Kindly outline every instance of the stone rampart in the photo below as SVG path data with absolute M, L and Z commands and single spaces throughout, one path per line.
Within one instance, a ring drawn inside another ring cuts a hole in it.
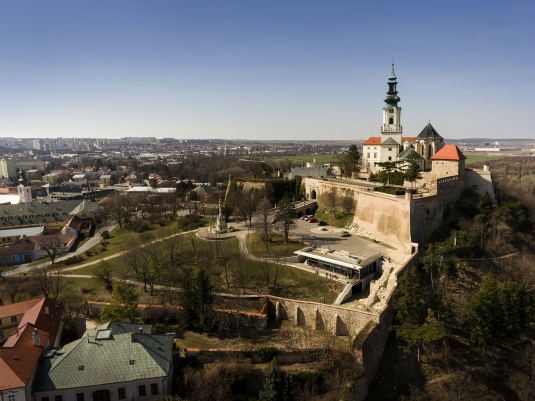
M 312 302 L 294 300 L 271 296 L 268 296 L 269 304 L 268 316 L 280 320 L 288 320 L 299 326 L 306 326 L 315 330 L 324 330 L 334 335 L 355 337 L 366 325 L 370 321 L 379 323 L 380 315 L 374 312 L 369 312 Z
M 491 198 L 491 199 L 495 199 L 491 173 L 489 170 L 467 170 L 465 173 L 465 177 L 466 181 L 465 185 L 466 189 L 470 190 L 481 196 L 488 192 Z
M 354 228 L 358 234 L 386 243 L 393 246 L 402 248 L 414 241 L 411 237 L 410 211 L 411 205 L 411 201 L 403 197 L 399 197 L 371 191 L 361 191 L 357 193 L 354 219 L 353 224 Z

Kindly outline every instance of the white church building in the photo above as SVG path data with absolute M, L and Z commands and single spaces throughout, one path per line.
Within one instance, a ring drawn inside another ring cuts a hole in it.
M 393 63 L 391 73 L 388 79 L 388 91 L 384 101 L 386 104 L 383 110 L 383 121 L 381 127 L 381 136 L 377 137 L 371 137 L 363 143 L 362 162 L 362 168 L 364 172 L 375 172 L 381 169 L 379 163 L 400 161 L 412 158 L 416 158 L 419 162 L 423 170 L 429 170 L 431 167 L 431 157 L 444 147 L 445 144 L 443 139 L 429 122 L 417 137 L 407 137 L 403 136 L 403 128 L 401 124 L 401 107 L 397 106 L 400 101 L 397 90 L 397 79 L 394 70 Z

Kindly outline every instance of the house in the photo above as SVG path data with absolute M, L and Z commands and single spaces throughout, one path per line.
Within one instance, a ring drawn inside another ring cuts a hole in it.
M 50 254 L 56 255 L 68 252 L 75 243 L 77 236 L 69 234 L 54 234 L 29 237 L 24 237 L 10 245 L 5 245 L 0 248 L 0 264 L 7 265 L 11 265 L 24 263 L 28 263 L 47 256 Z
M 82 401 L 149 400 L 155 396 L 169 393 L 173 371 L 172 354 L 174 336 L 165 334 L 151 334 L 151 326 L 118 323 L 110 322 L 88 331 L 79 339 L 49 353 L 40 361 L 33 385 L 33 396 L 36 401 L 62 401 L 73 400 Z
M 0 331 L 2 335 L 9 334 L 0 350 L 0 391 L 3 400 L 20 401 L 32 400 L 31 392 L 37 366 L 39 359 L 53 346 L 59 344 L 63 328 L 63 317 L 64 309 L 62 305 L 53 299 L 41 298 L 4 306 L 0 306 L 0 313 L 2 324 Z

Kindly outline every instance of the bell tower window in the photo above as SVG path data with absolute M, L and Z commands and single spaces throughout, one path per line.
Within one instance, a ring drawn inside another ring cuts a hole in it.
M 389 119 L 389 124 L 394 124 L 394 119 L 395 118 L 391 117 Z

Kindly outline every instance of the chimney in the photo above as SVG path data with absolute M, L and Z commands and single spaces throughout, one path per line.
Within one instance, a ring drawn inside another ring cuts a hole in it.
M 143 327 L 139 327 L 138 330 L 138 331 L 141 335 L 143 332 Z
M 131 334 L 131 342 L 134 342 L 135 341 L 135 337 L 134 339 L 135 333 L 133 332 L 129 333 Z
M 33 342 L 34 346 L 40 347 L 41 345 L 40 336 L 38 331 L 36 330 L 38 329 L 34 329 L 34 331 L 32 335 Z
M 49 307 L 47 306 L 45 306 L 44 311 L 45 309 L 45 314 L 47 315 L 51 314 L 49 312 Z

